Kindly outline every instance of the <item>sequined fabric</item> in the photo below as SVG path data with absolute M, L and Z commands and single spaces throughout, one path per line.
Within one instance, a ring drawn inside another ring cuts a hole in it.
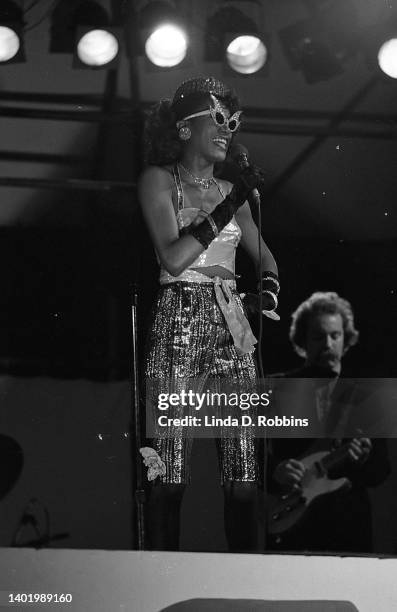
M 155 381 L 156 393 L 189 389 L 194 379 L 194 391 L 203 391 L 209 378 L 218 380 L 221 388 L 223 380 L 234 382 L 241 391 L 255 391 L 256 370 L 252 354 L 238 355 L 224 318 L 216 300 L 213 283 L 200 283 L 178 282 L 161 286 L 153 312 L 147 346 L 145 372 L 147 382 Z M 253 482 L 258 480 L 258 464 L 257 459 L 258 441 L 253 434 L 253 427 L 239 428 L 237 437 L 223 437 L 217 440 L 222 482 L 229 481 Z M 160 438 L 153 441 L 152 445 L 166 465 L 166 474 L 160 479 L 164 483 L 188 483 L 190 479 L 190 457 L 193 440 L 182 436 L 181 428 L 174 426 L 162 429 Z M 168 411 L 168 416 L 174 418 L 182 416 L 181 407 L 175 406 Z M 147 409 L 156 410 L 156 397 L 146 397 Z M 234 289 L 234 298 L 242 311 L 241 298 Z M 184 406 L 183 417 L 187 414 Z
M 216 265 L 221 266 L 233 274 L 235 273 L 235 253 L 241 237 L 241 230 L 234 217 L 211 243 L 208 248 L 201 253 L 180 276 L 174 277 L 170 274 L 162 267 L 160 269 L 160 284 L 163 284 L 180 280 L 190 280 L 184 273 L 191 272 L 193 268 L 207 267 Z M 180 210 L 177 216 L 178 227 L 181 229 L 190 224 L 193 219 L 191 211 L 195 212 L 194 217 L 196 216 L 198 209 L 185 208 Z
M 186 80 L 179 86 L 174 95 L 173 104 L 174 105 L 182 98 L 199 93 L 208 93 L 222 97 L 226 95 L 230 92 L 230 88 L 218 79 L 214 77 L 197 77 Z
M 203 251 L 189 266 L 182 274 L 177 277 L 173 276 L 160 265 L 160 284 L 168 283 L 178 281 L 188 281 L 195 279 L 187 275 L 195 268 L 214 266 L 220 266 L 234 274 L 235 272 L 235 256 L 236 250 L 241 238 L 242 232 L 234 216 L 231 220 L 214 239 L 206 250 Z M 177 196 L 177 207 L 176 218 L 179 230 L 183 230 L 193 222 L 199 212 L 198 208 L 184 206 L 184 194 L 178 164 L 173 167 L 173 174 Z M 222 198 L 226 196 L 217 180 L 216 182 L 219 192 Z

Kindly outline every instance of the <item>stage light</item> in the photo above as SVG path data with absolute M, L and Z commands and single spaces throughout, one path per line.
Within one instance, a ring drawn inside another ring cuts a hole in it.
M 154 31 L 147 39 L 145 45 L 145 51 L 148 58 L 151 62 L 157 66 L 164 67 L 172 67 L 181 63 L 186 56 L 187 50 L 187 40 L 183 31 L 179 28 L 171 24 L 164 24 Z
M 117 38 L 113 32 L 103 29 L 95 29 L 84 32 L 77 42 L 77 54 L 82 63 L 92 67 L 98 67 L 107 65 L 115 59 L 118 54 L 119 48 L 119 44 Z
M 247 0 L 243 2 L 235 0 L 231 2 L 221 2 L 207 21 L 206 34 L 205 57 L 206 61 L 223 61 L 227 67 L 241 74 L 249 75 L 257 72 L 263 68 L 268 59 L 268 48 L 264 41 L 266 37 L 261 30 L 262 22 L 262 6 L 255 0 Z
M 6 0 L 1 0 L 0 5 L 0 63 L 24 61 L 23 39 L 22 34 L 24 25 L 22 9 L 13 2 Z
M 397 79 L 397 18 L 384 20 L 383 19 L 371 24 L 362 30 L 362 48 L 367 65 L 371 72 L 377 73 L 386 81 Z
M 187 31 L 174 3 L 161 0 L 157 1 L 149 2 L 141 9 L 138 15 L 138 26 L 140 34 L 141 46 L 137 53 L 145 54 L 149 61 L 156 66 L 162 68 L 169 68 L 180 64 L 186 57 L 188 50 L 188 36 Z
M 114 65 L 119 53 L 121 34 L 120 28 L 109 25 L 109 18 L 105 8 L 93 0 L 61 0 L 54 10 L 52 18 L 50 51 L 54 53 L 73 53 L 73 67 L 107 68 Z
M 378 62 L 379 66 L 384 73 L 388 76 L 394 79 L 397 79 L 397 38 L 391 38 L 382 44 L 378 52 Z
M 258 37 L 250 35 L 243 36 L 239 36 L 230 42 L 226 50 L 226 55 L 228 63 L 233 70 L 242 74 L 253 74 L 262 68 L 266 62 L 267 58 L 267 50 L 263 42 Z
M 287 58 L 292 69 L 302 71 L 307 82 L 312 83 L 329 79 L 343 72 L 343 68 L 342 61 L 334 54 L 329 46 L 324 33 L 318 31 L 315 25 L 308 22 L 299 22 L 280 31 L 280 35 L 281 43 Z
M 16 32 L 12 29 L 8 27 L 4 26 L 0 26 L 0 62 L 6 62 L 10 60 L 15 57 L 18 52 L 20 48 L 20 41 L 19 37 Z
M 307 4 L 311 6 L 312 14 L 310 19 L 299 21 L 282 29 L 279 33 L 281 44 L 291 68 L 302 71 L 307 82 L 312 83 L 329 79 L 343 72 L 345 62 L 356 53 L 358 41 L 357 18 L 357 11 L 355 5 L 349 0 L 336 0 L 322 4 L 306 0 Z

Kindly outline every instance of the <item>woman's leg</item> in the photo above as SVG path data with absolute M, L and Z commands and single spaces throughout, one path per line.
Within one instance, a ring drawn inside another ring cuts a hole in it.
M 224 494 L 224 510 L 225 532 L 230 552 L 255 552 L 259 550 L 259 536 L 258 532 L 259 522 L 258 482 L 260 477 L 259 462 L 259 440 L 255 435 L 255 430 L 252 426 L 240 427 L 231 437 L 231 432 L 225 429 L 217 443 Z M 232 391 L 238 395 L 243 395 L 247 398 L 250 393 L 258 392 L 256 367 L 251 353 L 242 356 L 238 355 L 227 327 L 220 321 L 217 343 L 214 349 L 214 360 L 210 371 L 222 391 Z M 240 418 L 243 413 L 240 408 L 228 406 L 225 414 Z M 254 417 L 256 408 L 252 406 L 244 413 Z M 242 309 L 240 297 L 236 294 L 235 299 Z
M 165 474 L 156 478 L 151 485 L 148 498 L 146 519 L 147 523 L 147 545 L 150 550 L 160 550 L 175 551 L 179 550 L 180 528 L 180 511 L 186 484 L 190 479 L 190 458 L 193 439 L 185 439 L 181 437 L 180 431 L 174 429 L 173 436 L 152 441 L 153 447 L 161 458 L 166 468 Z
M 169 406 L 166 413 L 160 413 L 157 406 L 160 393 L 177 393 L 191 388 L 190 380 L 196 376 L 200 370 L 201 358 L 201 337 L 208 326 L 203 323 L 204 299 L 201 288 L 190 284 L 175 283 L 163 287 L 160 291 L 148 337 L 145 372 L 146 386 L 146 407 L 152 414 L 153 424 L 161 414 L 171 418 L 179 418 L 189 415 L 189 408 L 183 405 Z M 166 427 L 154 428 L 157 435 L 150 443 L 166 466 L 166 474 L 157 477 L 151 486 L 147 507 L 147 524 L 148 544 L 152 549 L 163 550 L 179 550 L 180 511 L 185 485 L 190 482 L 190 458 L 193 439 L 184 436 L 181 427 L 171 425 Z
M 180 514 L 180 510 L 185 487 L 183 484 L 163 484 L 159 482 L 151 486 L 147 507 L 147 545 L 150 550 L 160 550 L 175 551 L 179 550 Z
M 257 483 L 253 482 L 229 482 L 224 483 L 224 510 L 225 532 L 230 552 L 255 552 L 259 550 L 258 539 L 258 492 Z

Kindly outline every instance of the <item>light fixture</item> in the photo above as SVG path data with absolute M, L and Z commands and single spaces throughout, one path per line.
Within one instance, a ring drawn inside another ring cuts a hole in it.
M 121 35 L 120 28 L 109 25 L 109 18 L 104 7 L 93 0 L 61 0 L 54 9 L 52 19 L 50 51 L 54 53 L 73 53 L 73 67 L 109 68 L 114 66 L 119 54 Z
M 172 67 L 178 65 L 185 58 L 187 50 L 187 39 L 183 31 L 175 25 L 166 23 L 153 31 L 147 39 L 145 45 L 145 51 L 148 58 L 153 64 L 162 67 Z
M 205 57 L 206 61 L 221 61 L 232 70 L 241 74 L 249 75 L 257 72 L 263 68 L 268 60 L 269 53 L 266 38 L 261 30 L 262 20 L 262 8 L 260 3 L 255 0 L 248 0 L 244 2 L 235 0 L 226 2 L 219 2 L 214 12 L 207 20 Z
M 311 8 L 311 17 L 305 20 L 301 20 L 282 29 L 279 33 L 281 43 L 287 59 L 292 69 L 302 71 L 307 82 L 312 83 L 329 79 L 343 72 L 345 62 L 356 53 L 358 39 L 357 20 L 357 10 L 351 0 L 332 0 L 328 2 L 314 2 L 310 0 L 306 0 L 306 4 Z
M 14 2 L 9 0 L 1 0 L 0 5 L 0 63 L 9 63 L 22 62 L 25 60 L 23 40 L 23 28 L 24 26 L 22 9 Z
M 315 83 L 323 80 L 327 80 L 343 72 L 343 67 L 342 62 L 333 52 L 329 45 L 324 33 L 319 31 L 314 23 L 306 21 L 300 21 L 280 31 L 280 37 L 282 46 L 291 68 L 295 70 L 302 70 L 305 80 L 309 83 Z
M 188 34 L 183 22 L 178 14 L 174 3 L 162 0 L 147 3 L 139 13 L 138 17 L 141 42 L 140 54 L 145 54 L 148 60 L 154 65 L 160 68 L 170 68 L 179 65 L 187 56 L 189 40 Z
M 76 67 L 78 65 L 77 58 L 81 63 L 90 67 L 108 67 L 113 66 L 115 61 L 118 56 L 120 44 L 119 39 L 120 34 L 118 29 L 114 28 L 104 28 L 80 27 L 77 29 L 75 53 L 73 65 Z
M 370 70 L 377 73 L 387 81 L 397 79 L 397 18 L 384 20 L 373 23 L 364 29 L 362 33 L 362 47 L 367 64 Z
M 226 49 L 226 58 L 229 65 L 233 70 L 242 74 L 252 74 L 259 71 L 265 64 L 267 60 L 268 51 L 262 40 L 256 36 L 250 35 L 236 36 L 229 44 Z
M 378 62 L 379 66 L 383 73 L 392 78 L 397 80 L 397 35 L 395 38 L 391 38 L 383 43 L 380 47 L 378 53 Z

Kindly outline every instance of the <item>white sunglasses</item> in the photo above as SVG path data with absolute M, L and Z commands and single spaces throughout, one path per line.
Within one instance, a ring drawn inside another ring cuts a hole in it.
M 233 133 L 238 129 L 241 123 L 240 118 L 242 111 L 237 111 L 230 117 L 228 119 L 223 110 L 221 105 L 214 95 L 210 95 L 214 105 L 215 106 L 211 106 L 210 109 L 191 114 L 183 118 L 182 121 L 202 116 L 211 116 L 214 122 L 218 127 L 222 127 L 227 125 L 229 131 Z

